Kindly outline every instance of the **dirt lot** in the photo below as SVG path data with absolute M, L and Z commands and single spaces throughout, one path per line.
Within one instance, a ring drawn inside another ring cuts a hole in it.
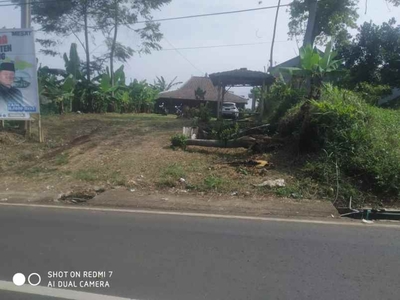
M 259 155 L 253 155 L 243 148 L 237 149 L 228 149 L 206 148 L 191 146 L 186 151 L 170 149 L 170 137 L 175 133 L 180 133 L 183 125 L 190 126 L 191 121 L 177 119 L 173 116 L 145 115 L 122 115 L 118 114 L 88 115 L 71 114 L 60 116 L 48 116 L 43 118 L 43 126 L 45 130 L 45 144 L 36 143 L 37 134 L 34 130 L 32 138 L 27 140 L 24 136 L 10 128 L 0 132 L 0 197 L 2 202 L 20 202 L 26 201 L 111 206 L 194 210 L 206 211 L 211 209 L 232 212 L 246 213 L 251 211 L 255 214 L 266 213 L 276 208 L 283 212 L 293 205 L 293 215 L 297 214 L 301 206 L 306 207 L 310 210 L 320 205 L 324 216 L 329 211 L 335 212 L 328 201 L 310 201 L 303 198 L 313 198 L 313 183 L 309 183 L 305 193 L 300 183 L 292 175 L 293 158 L 285 157 L 275 153 Z M 252 184 L 258 184 L 269 179 L 285 179 L 287 186 L 279 188 L 255 187 Z M 268 161 L 268 165 L 263 168 L 258 168 L 245 164 L 246 161 L 260 159 Z M 276 198 L 284 195 L 288 198 Z

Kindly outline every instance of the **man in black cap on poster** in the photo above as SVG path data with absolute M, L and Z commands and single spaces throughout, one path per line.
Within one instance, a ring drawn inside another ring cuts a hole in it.
M 23 105 L 24 102 L 22 94 L 20 90 L 12 86 L 15 76 L 15 68 L 14 63 L 10 62 L 0 62 L 0 112 L 8 111 L 8 105 L 17 104 Z

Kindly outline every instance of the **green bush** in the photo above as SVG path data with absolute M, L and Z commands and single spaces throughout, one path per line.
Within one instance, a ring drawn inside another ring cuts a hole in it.
M 302 113 L 300 113 L 302 108 L 306 101 L 301 101 L 288 110 L 284 116 L 278 123 L 278 124 L 274 126 L 277 130 L 281 136 L 286 137 L 291 135 L 292 136 L 298 136 L 300 132 L 300 128 L 301 129 L 299 125 L 301 124 L 304 117 Z
M 198 117 L 194 117 L 192 120 L 191 125 L 193 127 L 198 127 L 199 125 L 199 118 Z
M 193 108 L 188 107 L 190 106 L 185 105 L 182 109 L 183 115 L 186 118 L 193 118 L 194 113 Z
M 211 114 L 209 109 L 207 105 L 201 104 L 200 107 L 194 107 L 190 108 L 187 106 L 183 107 L 183 113 L 185 117 L 192 119 L 197 118 L 200 122 L 207 123 L 211 120 Z
M 392 90 L 390 86 L 386 85 L 374 85 L 364 82 L 358 84 L 355 90 L 367 103 L 373 105 L 377 106 L 378 105 L 378 101 L 384 97 L 392 94 Z
M 347 185 L 351 183 L 371 194 L 399 199 L 400 195 L 400 112 L 375 107 L 368 104 L 356 93 L 329 87 L 323 94 L 321 101 L 312 101 L 305 105 L 298 107 L 285 116 L 281 123 L 286 125 L 287 135 L 292 128 L 291 134 L 298 137 L 299 144 L 310 138 L 316 146 L 317 154 L 316 158 L 307 165 L 305 169 L 307 173 L 336 185 Z
M 207 105 L 201 104 L 199 108 L 199 111 L 197 116 L 201 122 L 203 122 L 208 123 L 211 119 L 211 114 L 210 110 Z
M 212 138 L 220 140 L 226 142 L 231 139 L 235 137 L 238 133 L 240 128 L 238 123 L 222 119 L 222 120 L 217 121 L 214 125 L 211 134 Z
M 275 83 L 271 88 L 265 99 L 265 106 L 266 116 L 270 124 L 275 128 L 279 122 L 289 109 L 290 110 L 294 106 L 303 100 L 306 94 L 304 90 L 292 88 L 284 83 Z
M 180 148 L 184 150 L 186 149 L 187 137 L 185 135 L 181 134 L 175 134 L 175 135 L 171 137 L 171 141 L 172 147 L 176 147 Z
M 191 119 L 198 118 L 196 119 L 200 119 L 199 117 L 200 113 L 200 109 L 196 107 L 193 107 L 189 109 L 186 116 Z

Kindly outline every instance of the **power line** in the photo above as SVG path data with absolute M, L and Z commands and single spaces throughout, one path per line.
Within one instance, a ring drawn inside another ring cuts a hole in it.
M 69 0 L 49 0 L 45 1 L 32 1 L 29 3 L 23 2 L 25 3 L 15 3 L 5 4 L 1 4 L 0 7 L 13 6 L 19 6 L 31 4 L 35 4 L 50 3 L 54 3 L 62 1 L 71 1 Z M 10 2 L 12 1 L 0 1 L 0 3 Z
M 194 50 L 208 49 L 230 47 L 251 46 L 261 45 L 270 44 L 271 42 L 272 41 L 269 41 L 265 42 L 250 43 L 232 44 L 218 45 L 202 46 L 184 47 L 164 48 L 156 51 L 154 52 L 165 51 Z M 292 41 L 287 40 L 283 40 L 281 41 L 275 41 L 275 43 L 288 43 Z M 92 51 L 91 55 L 92 54 L 102 54 L 103 52 L 96 51 Z M 95 50 L 100 47 L 102 46 L 100 44 Z
M 279 7 L 276 4 L 275 6 L 271 6 L 256 8 L 239 10 L 231 11 L 219 12 L 215 13 L 201 14 L 185 16 L 168 18 L 158 19 L 155 20 L 139 21 L 135 23 L 157 22 L 167 21 L 185 19 L 202 17 L 206 17 L 220 15 L 231 14 L 247 12 L 271 9 Z M 288 4 L 280 5 L 280 7 L 285 7 L 290 6 L 291 3 Z
M 194 68 L 202 74 L 204 74 L 204 72 L 203 72 L 198 68 L 188 59 L 176 48 L 171 44 L 173 43 L 170 43 L 168 39 L 165 36 L 163 37 L 166 42 L 183 58 Z
M 159 50 L 159 51 L 163 51 L 182 50 L 187 50 L 204 49 L 219 48 L 230 47 L 249 46 L 257 45 L 270 44 L 271 42 L 269 41 L 267 42 L 250 43 L 232 44 L 221 45 L 201 46 L 189 47 L 173 48 L 171 49 L 167 48 Z M 286 42 L 290 42 L 288 41 L 275 41 L 278 42 L 282 43 Z
M 139 24 L 149 22 L 159 22 L 177 20 L 194 18 L 205 17 L 221 15 L 232 14 L 248 12 L 255 11 L 271 9 L 277 8 L 278 6 L 276 5 L 274 6 L 269 6 L 256 8 L 239 10 L 231 11 L 220 12 L 204 14 L 191 15 L 185 16 L 166 18 L 151 20 L 147 20 L 135 22 L 137 24 Z M 69 0 L 48 0 L 46 1 L 31 1 L 30 5 L 31 4 L 36 4 L 49 3 L 63 1 L 71 1 Z M 21 5 L 25 5 L 28 3 L 16 3 L 14 4 L 1 4 L 0 7 L 13 6 Z M 291 3 L 288 4 L 280 5 L 280 7 L 285 7 L 290 6 Z

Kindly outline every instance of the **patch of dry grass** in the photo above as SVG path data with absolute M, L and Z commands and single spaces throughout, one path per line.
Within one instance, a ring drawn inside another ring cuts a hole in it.
M 13 142 L 0 143 L 0 188 L 12 186 L 18 182 L 23 182 L 24 190 L 43 189 L 50 184 L 54 189 L 64 190 L 76 185 L 104 185 L 111 186 L 120 185 L 152 191 L 156 190 L 185 189 L 190 191 L 223 194 L 237 193 L 266 195 L 274 192 L 265 188 L 257 189 L 251 185 L 272 178 L 283 178 L 289 181 L 293 180 L 289 175 L 278 168 L 261 170 L 246 166 L 231 166 L 228 162 L 252 159 L 272 159 L 271 155 L 252 156 L 246 149 L 224 149 L 189 146 L 187 151 L 170 149 L 170 138 L 173 134 L 182 132 L 182 126 L 190 126 L 190 121 L 177 119 L 173 116 L 164 116 L 149 114 L 89 114 L 85 115 L 69 114 L 61 116 L 48 116 L 43 118 L 46 140 L 45 144 L 39 144 L 32 140 L 21 142 L 20 136 Z M 185 178 L 185 183 L 180 182 L 179 178 Z

